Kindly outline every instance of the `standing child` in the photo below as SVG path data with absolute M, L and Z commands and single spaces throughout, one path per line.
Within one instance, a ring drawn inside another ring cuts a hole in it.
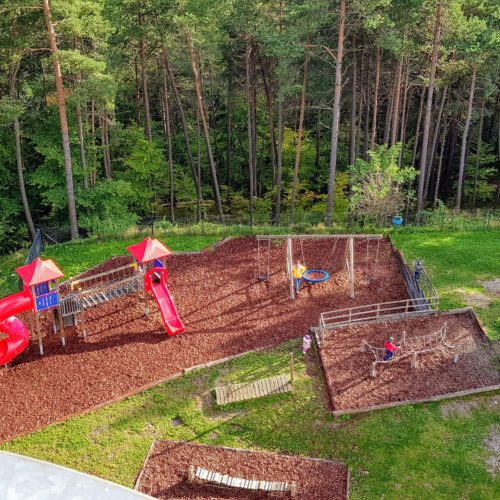
M 306 334 L 303 338 L 303 345 L 302 350 L 304 355 L 307 355 L 311 347 L 311 344 L 312 340 L 310 335 Z
M 415 265 L 414 276 L 415 280 L 419 281 L 421 273 L 423 269 L 423 265 L 422 262 L 423 261 L 417 260 Z
M 305 266 L 301 264 L 299 260 L 298 259 L 292 269 L 293 277 L 294 281 L 295 293 L 298 294 L 302 278 L 306 270 Z
M 394 345 L 394 339 L 391 335 L 386 342 L 384 344 L 386 351 L 383 361 L 388 361 L 392 359 L 394 355 L 394 352 L 400 349 L 400 346 L 398 346 Z

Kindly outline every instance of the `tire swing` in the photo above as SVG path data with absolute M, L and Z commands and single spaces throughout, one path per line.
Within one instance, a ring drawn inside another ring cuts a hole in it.
M 326 270 L 322 269 L 311 269 L 305 271 L 302 277 L 303 280 L 307 282 L 312 284 L 317 283 L 321 283 L 326 281 L 330 278 L 330 274 Z M 330 253 L 326 267 L 329 267 L 331 259 L 335 251 L 336 245 L 338 240 L 336 238 L 332 250 Z M 305 259 L 304 260 L 303 242 L 301 238 L 300 240 L 302 259 L 303 264 Z
M 319 283 L 327 281 L 330 277 L 330 275 L 327 271 L 323 270 L 308 270 L 303 274 L 302 279 L 305 281 L 311 283 Z

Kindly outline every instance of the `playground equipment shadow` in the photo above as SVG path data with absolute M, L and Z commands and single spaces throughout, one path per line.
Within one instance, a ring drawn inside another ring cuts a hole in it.
M 406 299 L 408 295 L 388 241 L 381 241 L 378 266 L 374 269 L 373 255 L 368 255 L 364 243 L 356 244 L 356 299 L 349 299 L 347 274 L 341 270 L 345 249 L 340 242 L 332 258 L 336 270 L 328 282 L 305 287 L 296 301 L 289 299 L 289 285 L 285 271 L 285 245 L 271 245 L 269 279 L 265 284 L 257 280 L 257 246 L 254 238 L 242 238 L 229 241 L 212 252 L 170 256 L 168 262 L 170 288 L 180 314 L 186 325 L 186 333 L 173 337 L 167 337 L 152 297 L 138 303 L 134 296 L 117 299 L 88 310 L 86 316 L 87 339 L 82 339 L 77 328 L 68 330 L 67 347 L 62 347 L 53 333 L 51 321 L 43 321 L 45 356 L 40 356 L 36 345 L 32 344 L 21 359 L 0 373 L 0 442 L 123 398 L 182 373 L 184 369 L 263 347 L 273 347 L 286 340 L 303 336 L 311 326 L 317 325 L 320 311 L 384 301 Z M 331 242 L 320 240 L 303 245 L 307 267 L 320 267 L 330 252 Z M 115 259 L 91 270 L 96 273 L 121 265 L 121 259 Z M 148 317 L 143 313 L 146 308 L 150 311 Z
M 364 324 L 341 328 L 325 334 L 319 350 L 332 408 L 335 412 L 369 410 L 376 406 L 409 401 L 426 400 L 459 392 L 500 385 L 500 374 L 495 363 L 495 355 L 490 345 L 469 313 L 445 313 L 403 320 Z M 359 352 L 362 338 L 374 346 L 382 346 L 387 337 L 392 336 L 397 340 L 401 338 L 404 329 L 411 338 L 428 335 L 440 329 L 447 322 L 447 341 L 454 349 L 444 348 L 418 355 L 417 368 L 411 369 L 411 356 L 376 365 L 376 378 L 370 378 L 370 368 L 373 358 L 369 351 Z M 458 362 L 454 362 L 454 355 L 459 355 Z
M 170 441 L 157 441 L 153 445 L 136 486 L 140 491 L 161 499 L 232 499 L 236 498 L 255 500 L 269 497 L 265 492 L 260 493 L 234 488 L 219 488 L 203 484 L 194 484 L 187 481 L 187 472 L 190 465 L 198 466 L 235 477 L 265 481 L 283 481 L 296 483 L 296 498 L 306 500 L 338 500 L 347 498 L 349 481 L 347 467 L 342 464 L 324 460 L 312 459 L 268 453 Z

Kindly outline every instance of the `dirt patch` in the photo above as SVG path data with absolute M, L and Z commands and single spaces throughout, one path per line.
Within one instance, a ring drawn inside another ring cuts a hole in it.
M 458 400 L 442 404 L 440 408 L 441 412 L 444 417 L 456 416 L 463 417 L 468 416 L 472 410 L 477 409 L 480 405 L 479 401 L 473 400 L 464 401 L 462 400 Z
M 500 472 L 500 426 L 494 426 L 489 434 L 485 440 L 484 445 L 485 449 L 489 451 L 491 454 L 486 460 L 486 465 L 487 469 L 492 475 L 497 476 Z
M 496 278 L 496 279 L 488 281 L 484 281 L 481 283 L 488 292 L 493 293 L 497 295 L 500 295 L 500 278 Z
M 289 285 L 285 270 L 286 251 L 284 243 L 272 245 L 269 257 L 269 280 L 264 283 L 257 280 L 257 244 L 254 237 L 230 240 L 216 251 L 193 255 L 174 255 L 168 258 L 169 286 L 179 312 L 186 325 L 186 332 L 174 337 L 167 336 L 159 314 L 145 316 L 144 309 L 157 310 L 156 304 L 150 296 L 138 302 L 134 296 L 118 299 L 88 310 L 86 314 L 87 339 L 81 338 L 80 327 L 67 329 L 67 345 L 64 349 L 53 332 L 50 316 L 42 320 L 45 354 L 39 357 L 37 345 L 31 344 L 22 360 L 3 372 L 0 387 L 0 442 L 121 398 L 180 373 L 184 369 L 258 348 L 273 347 L 289 339 L 302 337 L 312 325 L 317 325 L 321 312 L 339 308 L 407 298 L 407 291 L 388 240 L 381 240 L 379 258 L 375 266 L 375 243 L 357 242 L 356 247 L 356 299 L 349 299 L 347 274 L 343 269 L 345 241 L 339 242 L 331 259 L 333 270 L 331 279 L 325 283 L 304 286 L 300 298 L 294 301 L 289 298 Z M 299 241 L 294 241 L 294 255 L 303 255 L 308 268 L 326 266 L 333 242 L 326 240 L 305 241 L 301 249 Z M 93 269 L 95 274 L 130 262 L 129 257 L 118 257 Z M 260 261 L 267 266 L 267 252 Z M 367 283 L 366 276 L 375 279 Z
M 487 295 L 480 292 L 471 291 L 467 291 L 462 289 L 458 289 L 457 291 L 463 298 L 468 306 L 483 308 L 488 308 L 490 304 L 492 299 Z
M 275 498 L 264 492 L 257 493 L 233 488 L 222 488 L 190 483 L 187 477 L 190 465 L 203 467 L 209 470 L 240 478 L 267 481 L 296 482 L 297 494 L 295 498 L 307 500 L 329 500 L 346 499 L 348 494 L 348 471 L 345 465 L 325 460 L 309 459 L 276 454 L 192 444 L 183 442 L 157 441 L 154 446 L 144 467 L 138 490 L 159 499 L 200 499 L 207 500 L 240 498 L 250 500 L 269 498 Z
M 477 325 L 469 314 L 457 314 L 435 315 L 399 321 L 390 321 L 342 328 L 326 333 L 320 349 L 320 356 L 332 404 L 334 410 L 360 409 L 372 406 L 403 401 L 425 399 L 435 396 L 466 390 L 496 385 L 500 383 L 500 375 L 494 364 L 494 356 L 489 344 L 485 343 Z M 375 378 L 370 378 L 370 368 L 373 358 L 369 352 L 360 352 L 360 344 L 363 339 L 373 346 L 382 346 L 389 335 L 393 335 L 397 341 L 401 336 L 401 332 L 406 331 L 408 336 L 422 336 L 430 334 L 441 328 L 445 321 L 447 322 L 447 340 L 455 349 L 442 349 L 418 355 L 418 367 L 411 370 L 411 356 L 383 365 L 377 365 Z M 459 354 L 458 362 L 454 363 L 454 354 Z

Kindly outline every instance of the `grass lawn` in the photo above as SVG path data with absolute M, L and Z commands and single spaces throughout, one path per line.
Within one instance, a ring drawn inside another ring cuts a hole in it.
M 291 341 L 274 350 L 247 355 L 224 364 L 192 373 L 91 413 L 74 418 L 4 444 L 0 448 L 51 461 L 131 486 L 153 439 L 190 440 L 203 443 L 267 450 L 344 461 L 351 468 L 351 497 L 356 499 L 375 498 L 395 499 L 408 498 L 500 498 L 500 479 L 487 473 L 485 462 L 490 453 L 483 448 L 484 441 L 491 431 L 500 429 L 500 394 L 457 399 L 460 412 L 445 413 L 451 402 L 445 402 L 402 407 L 350 417 L 333 417 L 327 410 L 323 379 L 315 360 L 304 362 L 299 350 L 300 341 Z M 500 277 L 500 233 L 491 231 L 463 233 L 441 232 L 402 232 L 393 234 L 394 244 L 403 249 L 408 259 L 422 258 L 443 300 L 443 308 L 464 306 L 468 290 L 485 293 L 479 281 Z M 296 380 L 293 393 L 219 407 L 215 405 L 211 391 L 216 384 L 247 381 L 287 372 L 290 351 L 296 352 Z M 47 248 L 46 255 L 55 259 L 69 277 L 114 255 L 123 254 L 127 245 L 141 240 L 143 236 L 137 235 L 126 239 L 112 239 L 99 242 L 90 240 Z M 174 250 L 197 250 L 221 238 L 222 233 L 206 236 L 170 235 L 161 237 Z M 1 258 L 0 296 L 15 290 L 16 281 L 8 273 L 25 258 L 21 254 Z M 488 307 L 476 310 L 487 326 L 491 338 L 500 338 L 500 306 L 498 298 L 494 298 Z M 179 418 L 183 424 L 174 425 Z
M 425 267 L 437 289 L 441 299 L 441 309 L 447 309 L 466 306 L 468 300 L 472 301 L 478 297 L 489 301 L 489 307 L 485 302 L 483 307 L 475 306 L 476 312 L 484 323 L 491 339 L 500 340 L 500 296 L 487 293 L 481 282 L 494 279 L 500 277 L 500 231 L 442 232 L 431 231 L 401 232 L 396 231 L 391 235 L 395 245 L 403 250 L 407 260 L 422 259 Z

